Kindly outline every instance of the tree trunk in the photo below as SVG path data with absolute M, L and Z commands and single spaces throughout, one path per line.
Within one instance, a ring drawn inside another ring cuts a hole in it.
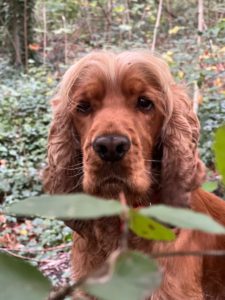
M 35 0 L 7 0 L 9 1 L 4 1 L 0 4 L 0 8 L 4 6 L 4 10 L 2 10 L 1 15 L 0 21 L 5 28 L 7 33 L 5 37 L 7 48 L 9 49 L 9 53 L 11 62 L 17 66 L 27 66 L 28 58 L 33 58 L 34 54 L 29 48 L 29 45 L 33 43 L 33 39 L 34 35 L 33 30 L 34 24 L 34 10 Z

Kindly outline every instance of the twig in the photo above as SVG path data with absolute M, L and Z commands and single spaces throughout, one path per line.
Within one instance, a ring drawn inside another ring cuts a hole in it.
M 45 66 L 46 62 L 46 55 L 47 39 L 47 28 L 46 13 L 46 5 L 45 0 L 43 0 L 42 14 L 43 16 L 43 27 L 44 25 L 43 32 L 43 63 Z
M 64 249 L 69 248 L 72 246 L 72 243 L 70 243 L 66 245 L 60 245 L 52 247 L 45 248 L 41 249 L 25 248 L 16 248 L 18 249 L 14 248 L 10 248 L 4 247 L 5 248 L 0 248 L 0 251 L 4 251 L 21 252 L 31 253 L 42 252 L 46 252 L 51 251 Z
M 205 23 L 204 24 L 203 8 L 203 0 L 198 0 L 198 32 L 197 43 L 199 47 L 201 43 L 201 36 L 203 31 L 203 27 Z
M 33 261 L 39 263 L 48 263 L 53 261 L 51 260 L 40 260 L 33 258 L 27 257 L 17 254 L 14 253 L 14 252 L 7 250 L 3 248 L 2 249 L 1 247 L 0 252 L 4 252 L 17 258 L 21 258 L 20 259 Z
M 76 288 L 82 285 L 85 280 L 85 278 L 82 279 L 71 285 L 67 285 L 63 287 L 59 290 L 55 292 L 53 292 L 49 295 L 48 300 L 64 300 L 66 296 L 68 296 L 72 294 Z
M 152 252 L 151 257 L 156 258 L 170 257 L 181 256 L 225 256 L 225 251 L 221 250 L 209 250 L 207 251 L 185 251 L 169 252 L 153 253 Z M 64 297 L 71 295 L 72 293 L 75 289 L 83 284 L 87 278 L 83 278 L 72 285 L 68 285 L 55 292 L 52 292 L 48 299 L 49 300 L 62 300 L 66 298 Z M 125 199 L 124 195 L 121 192 L 120 199 L 124 198 Z M 120 201 L 123 202 L 123 201 L 124 200 Z
M 111 21 L 112 23 L 110 16 L 110 15 L 112 11 L 112 7 L 106 11 L 102 4 L 103 3 L 98 2 L 98 5 L 101 9 L 107 21 L 108 25 L 111 25 Z
M 156 41 L 157 33 L 157 32 L 160 22 L 161 15 L 162 9 L 163 0 L 160 0 L 159 3 L 158 8 L 157 17 L 154 29 L 153 38 L 153 39 L 151 50 L 153 54 L 155 50 Z
M 205 78 L 205 81 L 211 80 L 222 75 L 225 75 L 225 70 L 224 70 L 222 71 L 221 71 L 211 76 Z M 217 63 L 216 61 L 215 63 Z
M 28 39 L 27 26 L 28 28 L 27 23 L 27 0 L 24 0 L 24 25 L 23 23 L 24 27 L 24 43 L 25 59 L 25 70 L 27 73 L 28 69 Z
M 128 0 L 125 1 L 126 9 L 126 13 L 127 23 L 130 27 L 130 22 L 131 24 L 130 19 L 130 13 L 129 4 Z M 131 29 L 129 29 L 128 33 L 128 37 L 130 41 L 131 39 L 131 33 L 132 35 Z
M 127 202 L 125 196 L 123 192 L 122 191 L 119 195 L 120 203 L 121 203 L 123 207 L 123 211 L 121 215 L 121 229 L 122 233 L 121 240 L 121 249 L 125 251 L 128 247 L 128 243 L 129 225 L 129 210 L 127 206 Z
M 66 20 L 64 15 L 63 14 L 62 19 L 64 31 L 64 62 L 67 66 L 67 55 L 68 49 L 67 51 L 68 47 L 67 33 L 66 30 Z
M 6 24 L 3 20 L 1 16 L 0 17 L 0 21 L 3 27 L 4 27 L 4 31 L 5 30 L 8 37 L 15 51 L 15 53 L 17 53 L 17 49 L 16 44 L 13 39 L 13 38 L 10 33 L 6 26 Z
M 198 113 L 199 99 L 199 94 L 200 96 L 199 89 L 197 82 L 195 80 L 194 85 L 194 89 L 193 104 L 193 109 L 196 114 Z
M 165 252 L 153 253 L 150 255 L 154 258 L 172 257 L 179 256 L 225 256 L 225 250 L 206 250 L 204 251 L 183 251 L 169 252 Z
M 167 13 L 166 14 L 170 15 L 168 16 L 173 18 L 176 19 L 177 17 L 178 16 L 174 14 L 166 5 L 162 5 L 163 10 Z M 155 0 L 156 3 L 159 4 L 159 0 Z

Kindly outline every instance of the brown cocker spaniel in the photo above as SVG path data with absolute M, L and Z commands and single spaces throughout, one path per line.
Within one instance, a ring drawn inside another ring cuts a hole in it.
M 103 51 L 91 53 L 70 67 L 64 76 L 54 101 L 56 107 L 49 135 L 48 152 L 48 167 L 45 172 L 44 179 L 46 191 L 53 194 L 84 192 L 93 195 L 117 199 L 120 192 L 124 193 L 129 205 L 135 207 L 163 203 L 174 206 L 188 207 L 210 215 L 221 223 L 225 225 L 225 204 L 217 197 L 200 189 L 205 176 L 204 166 L 198 156 L 197 145 L 199 137 L 199 123 L 185 89 L 175 83 L 167 66 L 161 59 L 146 52 L 125 52 L 118 55 Z M 159 263 L 164 273 L 162 285 L 149 299 L 166 300 L 182 300 L 225 299 L 225 257 L 205 256 L 198 257 L 186 256 L 160 259 Z M 118 247 L 120 239 L 120 220 L 116 216 L 87 222 L 71 221 L 70 225 L 74 230 L 73 263 L 74 275 L 76 279 L 86 276 L 101 266 L 113 250 Z M 149 254 L 153 251 L 225 250 L 225 237 L 187 230 L 176 230 L 177 240 L 168 243 L 143 240 L 131 233 L 128 241 L 130 248 L 139 250 Z

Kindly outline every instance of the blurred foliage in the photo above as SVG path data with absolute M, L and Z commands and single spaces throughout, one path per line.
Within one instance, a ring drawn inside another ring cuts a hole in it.
M 107 261 L 101 265 L 99 270 L 88 277 L 83 278 L 78 281 L 76 287 L 78 290 L 80 285 L 90 294 L 106 300 L 118 299 L 119 300 L 135 300 L 142 299 L 143 295 L 151 294 L 160 284 L 161 280 L 161 274 L 153 253 L 151 258 L 138 252 L 129 251 L 127 247 L 129 237 L 128 228 L 138 236 L 152 240 L 169 241 L 174 240 L 176 236 L 172 230 L 155 221 L 155 219 L 167 224 L 168 225 L 174 225 L 179 228 L 189 228 L 217 234 L 225 234 L 225 227 L 218 223 L 208 215 L 183 208 L 178 208 L 162 205 L 152 205 L 146 208 L 138 209 L 135 210 L 117 200 L 106 200 L 83 194 L 76 194 L 74 195 L 57 195 L 32 197 L 13 204 L 5 209 L 5 213 L 17 216 L 39 216 L 48 217 L 52 219 L 57 218 L 68 220 L 74 219 L 83 222 L 104 217 L 120 216 L 122 241 L 119 248 L 112 252 Z M 29 288 L 33 285 L 33 278 L 36 278 L 36 283 L 39 287 L 39 292 L 46 293 L 48 282 L 36 271 L 28 265 L 27 266 L 20 261 L 16 261 L 15 258 L 1 257 L 6 259 L 4 266 L 4 271 L 12 278 L 17 278 L 20 270 L 22 279 L 24 279 L 23 273 L 31 273 L 31 278 L 26 278 L 28 281 L 26 287 Z M 23 288 L 19 294 L 15 296 L 15 290 L 11 291 L 8 278 L 0 274 L 0 282 L 6 284 L 6 295 L 12 300 L 25 296 Z M 32 293 L 32 299 L 37 299 L 34 296 Z M 60 300 L 66 297 L 61 295 Z M 179 252 L 174 251 L 172 255 Z
M 118 1 L 100 0 L 64 0 L 36 0 L 34 9 L 35 23 L 33 30 L 32 41 L 28 47 L 39 60 L 46 63 L 38 66 L 30 59 L 26 74 L 9 65 L 10 52 L 7 46 L 11 35 L 7 26 L 9 14 L 9 5 L 12 1 L 1 1 L 0 8 L 0 74 L 1 78 L 0 99 L 0 203 L 8 204 L 27 197 L 42 194 L 41 175 L 45 162 L 46 155 L 47 133 L 51 114 L 48 101 L 53 94 L 57 83 L 67 66 L 76 59 L 93 49 L 105 48 L 117 51 L 125 49 L 144 48 L 150 48 L 156 19 L 158 0 L 143 1 L 137 0 Z M 196 85 L 200 91 L 197 100 L 199 107 L 198 114 L 202 127 L 200 143 L 200 151 L 202 159 L 213 171 L 212 179 L 215 180 L 214 156 L 212 150 L 215 129 L 225 122 L 225 5 L 223 0 L 204 1 L 204 16 L 207 27 L 201 35 L 201 44 L 197 46 L 197 4 L 195 0 L 183 1 L 164 1 L 161 20 L 157 35 L 156 50 L 168 63 L 177 82 L 186 83 L 191 97 L 194 97 Z M 63 226 L 62 222 L 54 221 L 48 221 L 37 218 L 32 221 L 22 219 L 18 221 L 11 217 L 5 217 L 0 214 L 0 221 L 2 225 L 0 229 L 0 247 L 15 247 L 19 249 L 30 247 L 41 249 L 71 240 L 71 231 Z M 32 254 L 40 259 L 47 258 L 50 252 Z M 44 33 L 46 37 L 46 47 L 44 47 Z M 24 30 L 20 25 L 21 35 Z M 58 280 L 53 278 L 54 283 Z
M 217 168 L 220 173 L 221 174 L 223 183 L 225 184 L 225 158 L 224 160 L 225 152 L 225 126 L 221 126 L 223 127 L 218 128 L 216 132 L 215 139 L 214 148 L 216 160 L 216 164 Z
M 0 284 L 4 288 L 0 296 L 0 300 L 11 299 L 22 300 L 26 299 L 29 294 L 29 300 L 38 300 L 46 298 L 50 290 L 50 282 L 35 268 L 28 263 L 5 254 L 0 253 L 0 263 L 1 267 Z M 11 284 L 13 281 L 13 289 Z

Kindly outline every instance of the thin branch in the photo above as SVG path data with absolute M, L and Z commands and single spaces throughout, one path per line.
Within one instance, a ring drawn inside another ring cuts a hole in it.
M 157 31 L 159 27 L 161 15 L 162 9 L 163 0 L 160 0 L 159 3 L 158 8 L 157 17 L 154 29 L 153 38 L 152 46 L 151 48 L 151 52 L 154 53 L 155 49 L 157 35 Z
M 169 252 L 153 253 L 152 252 L 151 257 L 156 258 L 171 257 L 180 256 L 178 257 L 187 256 L 225 256 L 225 251 L 221 250 L 209 250 L 207 251 L 185 251 Z M 49 300 L 64 300 L 66 296 L 67 296 L 71 295 L 74 291 L 74 290 L 80 286 L 85 282 L 87 278 L 83 278 L 72 285 L 68 285 L 55 292 L 52 292 L 48 299 Z M 123 200 L 124 195 L 123 194 L 120 198 L 122 203 L 125 198 Z
M 198 0 L 198 32 L 197 43 L 199 47 L 201 43 L 201 36 L 203 31 L 203 27 L 205 23 L 204 21 L 203 8 L 204 8 L 203 4 L 203 0 Z
M 124 251 L 128 249 L 128 243 L 129 225 L 129 210 L 127 205 L 127 201 L 123 192 L 122 191 L 119 195 L 119 198 L 121 205 L 122 203 L 123 211 L 121 215 L 121 229 L 122 233 L 121 240 L 121 249 Z
M 225 75 L 225 70 L 223 71 L 217 72 L 217 73 L 211 76 L 205 78 L 205 81 L 211 80 L 218 77 L 222 75 Z
M 225 250 L 206 250 L 204 251 L 183 251 L 169 252 L 165 252 L 153 253 L 150 255 L 154 258 L 172 257 L 181 256 L 225 256 Z
M 33 258 L 28 257 L 17 254 L 14 253 L 14 252 L 7 250 L 3 248 L 2 249 L 1 247 L 0 252 L 3 252 L 15 257 L 21 259 L 25 260 L 32 261 L 39 263 L 48 263 L 53 261 L 51 260 L 40 260 Z
M 167 5 L 162 5 L 162 7 L 166 14 L 167 14 L 171 17 L 175 19 L 178 17 L 169 9 Z M 156 4 L 159 4 L 159 0 L 155 0 Z
M 70 248 L 72 245 L 72 243 L 70 243 L 66 245 L 60 245 L 52 247 L 45 248 L 41 249 L 27 248 L 23 247 L 25 248 L 11 248 L 3 247 L 5 248 L 0 248 L 0 251 L 4 251 L 21 252 L 30 253 L 45 252 L 59 250 Z
M 45 0 L 43 0 L 43 6 L 42 10 L 43 20 L 43 28 L 44 26 L 43 31 L 43 63 L 45 66 L 46 62 L 46 56 L 47 40 L 47 28 L 46 11 L 46 5 Z
M 28 46 L 27 39 L 28 41 L 27 30 L 27 0 L 24 0 L 24 25 L 23 23 L 24 27 L 24 44 L 25 60 L 25 70 L 27 73 L 28 69 Z
M 108 25 L 111 25 L 111 21 L 112 22 L 110 17 L 112 10 L 113 7 L 111 6 L 107 11 L 102 4 L 103 3 L 98 2 L 98 6 L 101 8 L 102 12 L 104 15 L 107 21 Z
M 66 27 L 66 20 L 64 15 L 63 14 L 62 19 L 64 30 L 64 62 L 67 66 L 67 60 L 68 44 L 67 36 Z
M 199 101 L 199 96 L 200 94 L 198 85 L 196 81 L 194 83 L 194 89 L 193 104 L 193 109 L 196 114 L 198 113 Z
M 6 22 L 5 24 L 3 20 L 0 15 L 0 21 L 3 27 L 6 32 L 7 35 L 9 39 L 12 44 L 15 51 L 16 53 L 17 51 L 16 45 L 9 31 L 6 26 Z M 0 212 L 1 214 L 1 210 Z
M 58 290 L 59 291 L 51 292 L 51 293 L 48 298 L 48 300 L 64 300 L 66 296 L 70 296 L 74 291 L 77 288 L 83 284 L 86 278 L 81 278 L 83 279 L 79 280 L 75 283 L 71 285 L 67 285 Z
M 131 22 L 130 21 L 130 11 L 129 4 L 128 0 L 125 0 L 126 11 L 126 15 L 127 23 L 130 27 Z M 132 33 L 131 29 L 129 29 L 128 34 L 128 39 L 131 40 L 131 37 Z

